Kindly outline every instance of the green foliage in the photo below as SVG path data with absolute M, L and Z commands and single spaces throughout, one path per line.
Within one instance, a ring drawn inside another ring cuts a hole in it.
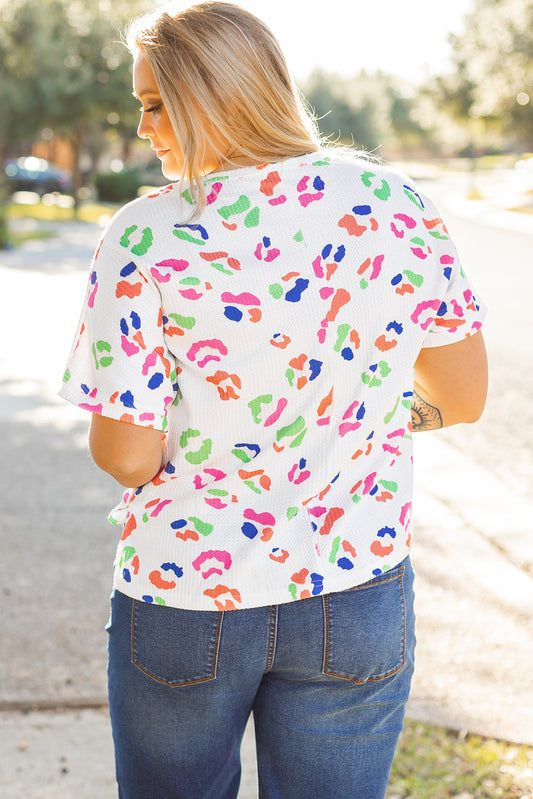
M 48 128 L 71 139 L 78 156 L 91 130 L 108 128 L 107 116 L 113 112 L 115 124 L 125 124 L 135 136 L 136 107 L 131 92 L 131 57 L 120 40 L 125 21 L 148 6 L 143 0 L 84 2 L 77 0 L 0 0 L 0 59 L 4 65 L 0 86 L 0 104 L 4 111 L 0 118 L 0 150 L 20 156 L 25 142 L 30 143 L 40 137 L 41 130 Z
M 473 12 L 466 17 L 464 33 L 452 39 L 455 67 L 455 73 L 440 82 L 441 95 L 452 114 L 474 122 L 482 121 L 486 132 L 497 131 L 508 140 L 513 141 L 518 149 L 529 149 L 533 144 L 533 0 L 475 0 Z
M 433 151 L 431 131 L 419 121 L 417 96 L 411 87 L 384 73 L 369 74 L 364 71 L 352 77 L 343 77 L 315 69 L 304 86 L 304 94 L 316 114 L 321 132 L 327 137 L 371 151 L 378 149 L 387 156 L 411 150 L 428 154 Z
M 139 189 L 142 184 L 142 179 L 139 173 L 134 171 L 125 171 L 118 173 L 100 173 L 95 176 L 95 186 L 100 202 L 123 202 L 132 200 L 136 198 Z
M 533 748 L 480 737 L 476 735 L 458 734 L 445 729 L 406 720 L 393 767 L 387 797 L 398 799 L 447 799 L 460 796 L 466 799 L 522 799 L 533 794 Z

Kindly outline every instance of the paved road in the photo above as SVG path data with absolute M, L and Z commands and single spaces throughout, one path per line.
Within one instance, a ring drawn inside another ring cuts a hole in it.
M 0 791 L 3 799 L 111 799 L 114 795 L 108 717 L 94 706 L 105 702 L 105 620 L 116 531 L 105 522 L 106 512 L 118 497 L 114 482 L 92 465 L 86 451 L 87 416 L 57 399 L 57 391 L 84 290 L 88 262 L 99 231 L 86 225 L 65 226 L 61 240 L 36 242 L 19 251 L 0 254 L 0 341 L 0 407 L 2 511 L 0 526 L 4 554 L 0 562 L 1 628 L 4 656 L 0 665 L 0 717 L 6 733 L 0 743 Z M 491 391 L 484 419 L 477 424 L 417 437 L 416 538 L 413 559 L 417 570 L 418 666 L 409 713 L 412 717 L 533 744 L 530 665 L 533 660 L 533 563 L 531 540 L 533 524 L 533 452 L 532 290 L 530 278 L 532 235 L 497 225 L 488 210 L 480 219 L 455 196 L 457 183 L 428 187 L 444 209 L 448 225 L 462 253 L 462 261 L 491 308 L 486 333 L 492 365 Z M 245 776 L 239 799 L 256 797 L 251 735 L 245 739 Z M 19 708 L 33 705 L 37 712 L 23 715 Z M 86 709 L 68 710 L 69 704 Z

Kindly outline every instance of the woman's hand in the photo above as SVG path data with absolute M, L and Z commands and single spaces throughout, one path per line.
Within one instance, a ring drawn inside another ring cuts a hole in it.
M 413 402 L 411 411 L 413 432 L 435 429 L 463 422 L 474 422 L 478 420 L 484 408 L 487 392 L 487 358 L 482 333 L 479 332 L 461 341 L 445 346 L 422 349 L 415 364 L 415 381 Z
M 164 445 L 162 431 L 115 420 L 108 417 L 93 414 L 89 437 L 89 445 L 92 457 L 97 466 L 109 474 L 122 485 L 126 487 L 138 487 L 150 481 L 160 470 L 162 466 Z

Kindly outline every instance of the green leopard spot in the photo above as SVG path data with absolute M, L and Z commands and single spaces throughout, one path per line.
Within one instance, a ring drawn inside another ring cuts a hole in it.
M 379 484 L 382 485 L 385 490 L 395 493 L 398 491 L 398 485 L 396 481 L 378 480 Z
M 136 553 L 136 549 L 130 546 L 126 546 L 123 551 L 121 559 L 119 565 L 120 568 L 126 563 L 133 558 Z
M 298 514 L 298 507 L 289 507 L 287 510 L 287 519 L 290 520 L 295 516 Z
M 196 202 L 191 193 L 189 189 L 186 189 L 186 190 L 182 192 L 181 196 L 185 201 L 191 205 L 195 205 L 197 203 Z
M 404 270 L 403 274 L 408 278 L 410 282 L 418 288 L 422 286 L 424 279 L 422 275 L 415 273 L 410 270 Z
M 234 204 L 221 207 L 218 212 L 226 221 L 233 215 L 242 213 L 250 208 L 251 203 L 248 197 L 242 194 Z
M 228 269 L 223 266 L 223 264 L 217 263 L 212 263 L 211 266 L 224 274 L 229 276 L 233 275 L 233 274 L 232 270 Z
M 398 397 L 396 401 L 395 405 L 392 411 L 385 416 L 384 419 L 385 424 L 389 424 L 396 412 L 399 404 L 400 398 Z
M 259 226 L 260 216 L 259 208 L 256 206 L 246 216 L 244 221 L 245 227 L 249 228 Z
M 294 383 L 295 372 L 292 368 L 288 368 L 285 374 L 286 377 L 291 387 L 293 387 Z
M 207 243 L 202 239 L 194 238 L 196 237 L 191 236 L 188 232 L 181 229 L 173 230 L 173 234 L 178 238 L 185 241 L 203 246 Z
M 260 417 L 261 409 L 262 405 L 271 403 L 273 398 L 272 395 L 262 395 L 250 401 L 248 404 L 255 422 L 255 423 L 259 424 L 261 421 Z
M 305 421 L 304 417 L 300 416 L 292 423 L 284 427 L 277 431 L 276 436 L 276 440 L 279 442 L 283 438 L 295 435 L 302 432 L 305 432 Z
M 244 463 L 246 464 L 250 462 L 251 458 L 242 450 L 237 449 L 233 449 L 231 453 Z
M 275 283 L 277 284 L 271 284 L 269 287 L 269 292 L 273 298 L 278 299 L 280 299 L 283 295 L 283 287 L 279 284 Z
M 188 521 L 192 522 L 197 532 L 204 536 L 208 536 L 214 529 L 214 525 L 204 522 L 196 517 L 188 517 Z
M 195 326 L 196 322 L 195 317 L 188 317 L 175 313 L 169 313 L 168 316 L 169 318 L 173 319 L 178 326 L 189 330 Z M 175 371 L 174 369 L 170 376 L 171 380 L 175 380 L 177 377 L 176 369 Z
M 341 538 L 339 536 L 334 539 L 334 540 L 332 544 L 331 553 L 330 551 L 329 561 L 330 563 L 334 563 L 336 562 L 336 558 L 340 545 Z
M 199 450 L 195 452 L 190 452 L 185 455 L 185 459 L 190 463 L 194 465 L 198 465 L 207 459 L 211 453 L 212 447 L 212 440 L 206 439 Z
M 181 448 L 186 447 L 190 438 L 200 436 L 200 431 L 190 428 L 187 430 L 182 432 L 179 442 Z

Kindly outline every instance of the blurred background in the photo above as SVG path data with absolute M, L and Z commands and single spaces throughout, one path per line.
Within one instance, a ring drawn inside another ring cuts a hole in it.
M 318 118 L 321 130 L 336 140 L 375 152 L 390 160 L 472 171 L 495 168 L 513 170 L 513 197 L 525 206 L 532 205 L 533 169 L 533 0 L 454 0 L 431 4 L 424 0 L 377 0 L 370 6 L 338 0 L 328 0 L 327 11 L 316 2 L 288 3 L 283 0 L 243 0 L 242 5 L 265 20 L 280 40 L 298 84 Z M 39 202 L 76 207 L 90 200 L 119 203 L 134 197 L 142 186 L 163 184 L 158 163 L 146 143 L 136 140 L 138 105 L 131 95 L 131 58 L 120 40 L 128 20 L 156 4 L 147 0 L 0 0 L 0 61 L 3 69 L 0 85 L 0 171 L 3 226 L 0 235 L 0 247 L 9 242 L 5 219 L 9 197 L 26 204 Z M 469 189 L 473 200 L 481 190 L 474 179 Z
M 533 0 L 372 0 L 372 4 L 351 0 L 240 0 L 240 4 L 266 21 L 280 41 L 292 71 L 323 132 L 338 141 L 379 154 L 415 178 L 441 210 L 467 273 L 490 308 L 485 334 L 491 368 L 489 396 L 482 421 L 416 437 L 414 566 L 417 572 L 417 670 L 388 799 L 531 799 L 533 795 L 533 428 L 533 282 L 530 277 L 533 225 Z M 132 97 L 131 59 L 120 39 L 129 19 L 152 8 L 155 0 L 0 0 L 0 545 L 0 641 L 0 794 L 3 799 L 107 799 L 116 796 L 105 680 L 108 597 L 117 532 L 105 519 L 120 497 L 114 481 L 95 467 L 87 454 L 87 414 L 56 397 L 84 295 L 92 255 L 107 221 L 121 204 L 166 181 L 148 143 L 137 140 L 138 102 Z M 244 774 L 239 799 L 257 799 L 252 730 L 243 745 Z

